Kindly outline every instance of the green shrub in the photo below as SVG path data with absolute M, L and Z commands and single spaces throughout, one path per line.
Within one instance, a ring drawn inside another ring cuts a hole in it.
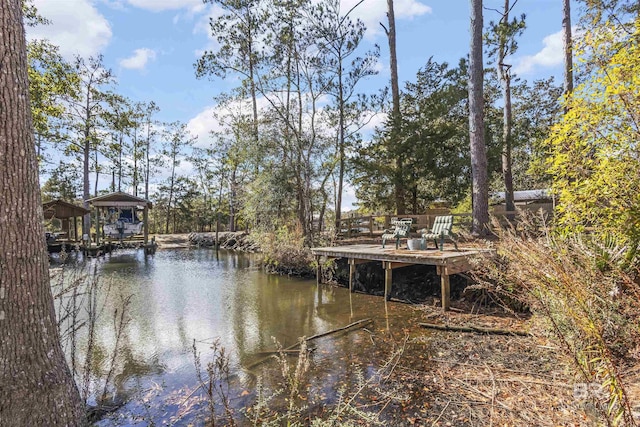
M 301 232 L 295 230 L 291 231 L 286 227 L 281 227 L 275 232 L 256 231 L 252 232 L 252 239 L 254 239 L 262 251 L 262 263 L 267 273 L 271 273 L 301 276 L 313 276 L 315 273 L 315 260 L 308 247 L 304 246 L 304 238 Z

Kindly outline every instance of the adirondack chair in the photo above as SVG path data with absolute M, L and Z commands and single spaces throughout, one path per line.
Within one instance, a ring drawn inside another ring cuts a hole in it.
M 405 218 L 407 219 L 393 220 L 392 219 L 391 224 L 395 227 L 392 229 L 387 229 L 383 231 L 382 240 L 382 247 L 385 248 L 385 243 L 387 239 L 396 239 L 396 250 L 399 246 L 400 239 L 404 237 L 408 237 L 413 221 L 411 218 Z
M 428 240 L 433 240 L 437 249 L 438 247 L 442 251 L 444 248 L 444 240 L 447 239 L 453 242 L 455 249 L 458 250 L 457 242 L 455 234 L 452 231 L 453 219 L 453 215 L 447 215 L 443 216 L 438 216 L 435 218 L 433 226 L 431 230 L 423 229 L 419 231 L 422 235 L 423 241 L 426 249 Z

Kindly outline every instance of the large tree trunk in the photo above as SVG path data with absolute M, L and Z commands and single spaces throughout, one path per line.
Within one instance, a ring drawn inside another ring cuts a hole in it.
M 43 218 L 39 187 L 27 78 L 26 48 L 20 0 L 4 0 L 0 5 L 0 56 L 3 60 L 0 76 L 0 228 L 0 341 L 0 426 L 67 426 L 84 424 L 84 414 L 79 394 L 74 384 L 60 344 L 52 297 L 49 285 L 48 262 L 44 238 Z
M 482 35 L 483 27 L 482 0 L 471 0 L 470 24 L 471 28 L 470 58 L 469 69 L 469 125 L 472 174 L 473 224 L 472 231 L 473 235 L 485 235 L 487 231 L 487 225 L 489 221 L 488 210 L 488 183 L 487 158 L 484 138 L 483 95 L 483 54 Z
M 171 218 L 171 205 L 173 201 L 173 197 L 175 181 L 175 162 L 176 156 L 174 151 L 172 158 L 172 168 L 170 182 L 169 195 L 168 199 L 166 216 L 165 229 L 165 234 L 169 234 L 169 229 Z M 174 232 L 175 234 L 175 229 Z
M 504 63 L 507 52 L 507 35 L 503 32 L 500 36 L 500 43 L 498 49 L 499 54 L 498 63 L 498 70 L 503 91 L 504 106 L 503 107 L 503 139 L 501 161 L 502 159 L 502 169 L 505 192 L 505 208 L 507 212 L 511 212 L 515 211 L 512 169 L 512 115 L 511 92 L 511 84 L 510 66 Z M 505 0 L 504 5 L 504 12 L 501 20 L 507 27 L 509 24 L 509 20 L 510 0 Z M 508 218 L 513 218 L 510 214 Z
M 90 191 L 89 169 L 90 159 L 90 144 L 89 140 L 88 131 L 86 131 L 85 134 L 83 152 L 83 204 L 84 208 L 88 209 L 90 208 L 88 200 L 91 198 Z M 83 229 L 83 233 L 90 237 L 91 223 L 91 213 L 84 214 Z
M 339 232 L 341 224 L 342 195 L 344 183 L 345 161 L 345 142 L 344 119 L 344 112 L 345 108 L 344 101 L 344 92 L 343 77 L 342 58 L 340 57 L 338 64 L 338 101 L 339 109 L 338 150 L 339 160 L 338 165 L 339 169 L 338 174 L 338 186 L 336 196 L 336 203 L 335 222 L 336 232 Z
M 503 87 L 504 106 L 503 115 L 503 135 L 502 158 L 502 169 L 505 192 L 505 207 L 506 211 L 511 212 L 515 211 L 514 191 L 513 187 L 512 164 L 512 111 L 511 100 L 510 77 L 508 76 L 502 81 Z
M 229 217 L 228 230 L 232 232 L 236 232 L 236 207 L 237 187 L 238 185 L 236 181 L 237 167 L 235 163 L 233 169 L 231 172 L 229 184 L 230 188 L 229 199 Z
M 122 177 L 123 169 L 122 171 L 123 158 L 122 160 L 123 150 L 123 133 L 124 132 L 120 131 L 119 138 L 119 150 L 118 171 L 118 191 L 121 191 Z
M 137 135 L 138 125 L 136 121 L 136 127 L 134 131 L 133 146 L 133 163 L 134 161 L 133 168 L 133 194 L 136 198 L 138 195 L 138 169 L 137 171 L 138 165 L 138 146 Z
M 147 135 L 145 143 L 145 178 L 144 176 L 145 182 L 145 199 L 149 201 L 149 190 L 150 168 L 150 142 L 151 132 L 150 128 L 151 122 L 151 113 L 149 113 L 147 124 Z
M 570 9 L 570 0 L 563 0 L 563 18 L 562 22 L 563 32 L 564 68 L 564 94 L 566 96 L 573 91 L 573 75 L 572 68 L 573 70 L 572 55 L 572 35 Z
M 99 174 L 100 173 L 99 166 L 99 156 L 97 144 L 94 151 L 95 175 L 94 192 L 94 197 L 98 197 Z
M 387 35 L 389 44 L 392 100 L 392 139 L 391 143 L 394 144 L 399 142 L 401 122 L 400 100 L 397 63 L 396 40 L 396 32 L 393 0 L 387 0 L 388 9 L 387 14 L 389 27 L 387 31 Z M 404 214 L 406 210 L 405 201 L 405 190 L 402 177 L 403 163 L 403 156 L 397 150 L 396 167 L 396 177 L 394 184 L 394 190 L 396 209 L 396 213 L 400 215 Z

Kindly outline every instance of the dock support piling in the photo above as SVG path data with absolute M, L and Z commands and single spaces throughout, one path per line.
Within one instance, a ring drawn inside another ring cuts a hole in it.
M 355 263 L 355 259 L 351 258 L 348 259 L 349 269 L 349 288 L 350 292 L 354 293 L 354 289 L 353 285 L 355 277 L 355 271 L 356 267 Z
M 441 291 L 442 307 L 444 311 L 448 311 L 450 308 L 450 284 L 449 275 L 442 271 L 441 278 Z
M 385 272 L 385 298 L 388 302 L 390 300 L 390 296 L 392 285 L 392 263 L 383 261 L 383 268 Z
M 321 263 L 320 256 L 317 256 L 315 257 L 317 265 L 316 277 L 317 285 L 320 285 L 322 282 L 322 268 Z

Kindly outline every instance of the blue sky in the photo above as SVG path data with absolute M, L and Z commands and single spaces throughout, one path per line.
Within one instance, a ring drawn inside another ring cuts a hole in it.
M 62 52 L 69 60 L 76 54 L 84 56 L 103 54 L 106 66 L 113 70 L 118 80 L 117 91 L 135 101 L 155 101 L 161 109 L 158 118 L 164 121 L 185 121 L 203 145 L 208 138 L 208 131 L 217 126 L 210 114 L 215 107 L 214 95 L 233 87 L 234 81 L 196 79 L 193 65 L 202 50 L 216 48 L 208 34 L 208 18 L 216 14 L 216 9 L 197 0 L 34 0 L 42 15 L 52 21 L 51 25 L 27 29 L 29 38 L 47 38 L 61 47 Z M 412 79 L 429 57 L 454 64 L 468 52 L 469 30 L 469 0 L 395 0 L 399 73 L 401 82 Z M 519 77 L 530 80 L 560 75 L 562 66 L 561 37 L 561 0 L 519 0 L 513 14 L 527 13 L 527 28 L 519 40 L 519 50 L 510 61 Z M 355 15 L 363 20 L 368 28 L 363 49 L 377 43 L 381 48 L 380 74 L 362 83 L 362 91 L 374 92 L 387 84 L 389 77 L 388 44 L 379 22 L 386 22 L 386 0 L 365 0 L 355 11 Z M 500 9 L 504 0 L 485 0 L 485 8 Z M 496 12 L 485 9 L 485 22 L 499 19 Z M 344 11 L 350 9 L 357 0 L 343 0 Z

